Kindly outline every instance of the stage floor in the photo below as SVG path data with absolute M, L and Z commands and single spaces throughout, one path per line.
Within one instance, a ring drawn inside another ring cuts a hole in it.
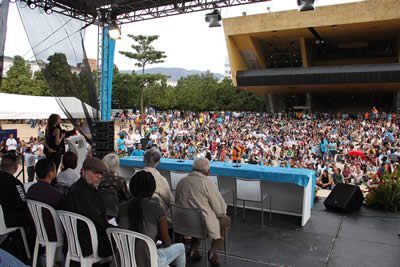
M 346 214 L 327 212 L 323 204 L 324 199 L 315 202 L 309 222 L 302 228 L 299 222 L 300 218 L 296 217 L 277 214 L 273 214 L 271 225 L 260 226 L 260 212 L 246 210 L 246 221 L 242 220 L 242 211 L 238 209 L 238 220 L 234 221 L 228 236 L 228 252 L 227 263 L 221 266 L 239 267 L 290 266 L 299 266 L 310 267 L 314 266 L 343 267 L 349 266 L 354 267 L 363 266 L 399 266 L 400 258 L 400 213 L 393 213 L 377 211 L 363 206 L 360 211 Z M 193 267 L 205 266 L 203 256 L 202 261 L 197 263 L 188 262 L 186 266 Z M 219 258 L 222 264 L 224 256 L 219 253 Z M 266 212 L 265 222 L 269 221 Z M 233 215 L 231 208 L 228 213 Z

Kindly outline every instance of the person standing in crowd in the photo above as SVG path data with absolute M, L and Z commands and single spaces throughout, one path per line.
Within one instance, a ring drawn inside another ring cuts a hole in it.
M 27 169 L 28 181 L 28 182 L 32 182 L 34 181 L 35 171 L 35 160 L 39 159 L 38 158 L 36 155 L 32 154 L 32 150 L 31 147 L 27 147 L 24 157 L 25 159 Z
M 127 150 L 126 148 L 125 135 L 124 133 L 120 133 L 119 138 L 117 141 L 118 153 L 117 151 L 118 155 L 125 155 Z
M 175 260 L 175 267 L 186 267 L 185 247 L 182 243 L 172 244 L 171 240 L 168 233 L 168 227 L 167 216 L 165 212 L 161 207 L 159 201 L 152 198 L 156 190 L 156 182 L 152 174 L 146 171 L 139 171 L 131 178 L 129 186 L 131 192 L 134 198 L 120 206 L 119 211 L 118 220 L 120 228 L 130 230 L 144 234 L 149 237 L 155 242 L 159 239 L 162 241 L 161 246 L 157 251 L 158 267 L 166 267 Z M 149 266 L 148 254 L 143 243 L 138 243 L 136 247 L 135 256 L 138 266 L 145 267 Z
M 210 170 L 210 162 L 205 158 L 197 158 L 193 164 L 192 172 L 188 175 L 179 181 L 176 190 L 176 195 L 175 202 L 179 205 L 190 208 L 201 208 L 203 213 L 208 236 L 212 239 L 212 246 L 208 253 L 208 259 L 213 266 L 220 266 L 216 252 L 217 249 L 224 249 L 224 232 L 230 227 L 231 221 L 230 217 L 226 215 L 227 206 L 215 183 L 211 180 L 208 177 Z M 200 244 L 200 240 L 192 237 L 191 246 L 189 253 L 189 257 L 195 261 L 200 259 L 200 254 L 198 249 Z
M 91 157 L 84 160 L 81 172 L 81 177 L 77 182 L 72 185 L 66 201 L 66 210 L 80 214 L 89 218 L 95 225 L 98 237 L 98 255 L 101 257 L 107 257 L 112 255 L 111 247 L 106 234 L 106 229 L 113 226 L 108 223 L 104 205 L 97 188 L 99 186 L 102 176 L 107 171 L 107 167 L 99 158 Z M 78 225 L 78 234 L 80 238 L 79 242 L 81 247 L 83 256 L 87 256 L 92 254 L 91 239 L 89 231 L 86 227 Z
M 10 134 L 8 139 L 6 141 L 7 150 L 9 154 L 16 154 L 17 147 L 17 143 L 16 138 L 15 140 L 13 134 Z
M 65 151 L 65 144 L 64 142 L 67 137 L 74 135 L 76 131 L 75 127 L 72 131 L 66 131 L 62 129 L 60 125 L 61 121 L 61 117 L 57 114 L 51 114 L 49 118 L 45 133 L 45 143 L 44 152 L 47 158 L 53 159 L 56 166 L 57 172 L 61 161 L 61 158 Z

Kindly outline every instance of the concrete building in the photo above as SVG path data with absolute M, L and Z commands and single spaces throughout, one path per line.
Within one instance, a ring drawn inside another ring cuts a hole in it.
M 368 1 L 320 7 L 313 11 L 299 12 L 295 10 L 223 19 L 224 28 L 233 82 L 235 86 L 255 93 L 266 98 L 269 113 L 299 109 L 336 112 L 334 111 L 356 112 L 369 110 L 374 106 L 383 111 L 400 111 L 400 0 L 369 0 Z

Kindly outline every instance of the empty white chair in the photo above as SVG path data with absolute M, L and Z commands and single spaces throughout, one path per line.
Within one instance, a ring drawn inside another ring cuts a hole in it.
M 214 182 L 217 186 L 218 190 L 220 191 L 221 195 L 225 195 L 231 193 L 232 193 L 232 205 L 235 206 L 235 197 L 234 190 L 226 189 L 224 189 L 220 188 L 219 183 L 219 177 L 214 175 L 211 175 L 207 177 Z
M 188 175 L 187 173 L 174 172 L 170 172 L 171 188 L 172 191 L 176 191 L 176 189 L 177 185 L 181 179 Z
M 123 267 L 138 267 L 137 262 L 135 258 L 135 242 L 137 238 L 145 242 L 149 250 L 150 259 L 150 263 L 151 267 L 158 267 L 157 249 L 155 244 L 153 240 L 145 235 L 132 231 L 122 229 L 114 228 L 109 228 L 106 230 L 109 241 L 112 245 L 112 249 L 116 266 Z
M 257 202 L 261 203 L 261 222 L 264 226 L 264 200 L 269 196 L 269 221 L 271 221 L 272 211 L 271 207 L 272 201 L 272 197 L 269 193 L 264 193 L 261 184 L 261 180 L 250 179 L 236 178 L 235 189 L 236 193 L 235 214 L 235 218 L 237 218 L 237 204 L 238 200 L 243 200 L 243 217 L 245 217 L 245 202 L 248 201 L 253 202 Z
M 47 204 L 40 202 L 31 200 L 27 200 L 28 206 L 33 218 L 37 233 L 34 251 L 33 263 L 33 267 L 35 267 L 37 262 L 39 247 L 40 244 L 46 247 L 46 266 L 51 267 L 54 265 L 57 248 L 61 248 L 63 245 L 63 241 L 62 226 L 59 218 L 57 214 L 56 210 Z M 49 241 L 48 235 L 45 226 L 43 219 L 43 214 L 45 210 L 49 216 L 53 219 L 54 225 L 53 231 L 54 229 L 56 236 L 56 241 Z
M 103 258 L 98 255 L 98 238 L 97 234 L 96 229 L 93 222 L 88 218 L 84 216 L 71 212 L 65 211 L 57 211 L 67 237 L 68 243 L 68 252 L 66 256 L 65 266 L 68 267 L 71 260 L 76 261 L 80 263 L 82 267 L 90 267 L 96 262 L 103 263 L 111 261 L 112 257 Z M 77 221 L 81 221 L 86 224 L 89 230 L 90 234 L 92 249 L 93 253 L 90 255 L 85 257 L 83 256 L 78 237 L 77 226 Z
M 31 257 L 31 255 L 29 249 L 25 232 L 23 227 L 12 227 L 8 228 L 6 225 L 3 210 L 1 204 L 0 206 L 0 235 L 5 235 L 15 231 L 20 231 L 23 241 L 27 257 L 29 260 Z

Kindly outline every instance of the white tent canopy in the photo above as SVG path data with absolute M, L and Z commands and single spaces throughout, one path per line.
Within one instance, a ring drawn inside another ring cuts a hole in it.
M 86 118 L 85 113 L 82 106 L 82 102 L 78 99 L 74 97 L 60 97 L 38 96 L 33 96 L 12 94 L 0 93 L 0 120 L 34 119 L 47 119 L 51 114 L 55 113 L 60 115 L 62 119 L 67 119 L 67 117 L 57 102 L 56 98 L 59 98 L 64 105 L 67 111 L 75 118 Z M 93 119 L 93 113 L 97 111 L 85 103 L 87 110 Z

